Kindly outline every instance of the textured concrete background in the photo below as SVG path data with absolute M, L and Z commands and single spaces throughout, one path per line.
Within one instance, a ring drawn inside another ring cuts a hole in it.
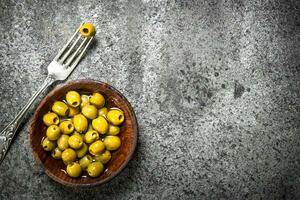
M 67 188 L 49 179 L 35 162 L 30 150 L 28 135 L 29 118 L 21 129 L 6 158 L 0 168 L 0 199 L 182 199 L 300 199 L 300 61 L 300 5 L 299 1 L 162 1 L 86 1 L 34 1 L 0 0 L 0 91 L 1 101 L 0 129 L 4 127 L 37 89 L 45 77 L 47 64 L 82 21 L 90 20 L 95 23 L 97 30 L 97 42 L 69 79 L 90 78 L 107 82 L 120 90 L 130 101 L 135 109 L 140 127 L 137 151 L 134 158 L 120 175 L 106 185 L 88 190 Z

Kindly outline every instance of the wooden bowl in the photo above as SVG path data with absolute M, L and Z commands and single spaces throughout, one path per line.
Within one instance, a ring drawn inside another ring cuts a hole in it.
M 47 175 L 54 180 L 64 185 L 71 186 L 81 186 L 85 187 L 99 185 L 104 183 L 110 180 L 120 173 L 132 157 L 136 146 L 137 140 L 138 128 L 136 118 L 133 109 L 128 101 L 121 93 L 111 86 L 103 82 L 91 80 L 78 80 L 72 81 L 56 87 L 42 100 L 35 112 L 31 123 L 30 132 L 30 141 L 33 154 L 37 160 L 41 163 L 44 168 Z M 83 93 L 91 94 L 94 92 L 99 92 L 106 98 L 106 105 L 108 108 L 113 107 L 118 107 L 124 112 L 125 120 L 121 126 L 121 130 L 119 136 L 121 140 L 121 147 L 116 151 L 112 153 L 112 158 L 105 166 L 105 170 L 98 178 L 92 178 L 86 175 L 85 171 L 83 176 L 78 178 L 70 178 L 65 172 L 66 167 L 62 161 L 63 160 L 56 160 L 51 157 L 51 153 L 44 151 L 41 145 L 41 142 L 46 133 L 46 127 L 44 124 L 42 119 L 44 114 L 51 110 L 51 107 L 55 100 L 60 100 L 65 98 L 66 93 L 71 90 L 74 90 Z

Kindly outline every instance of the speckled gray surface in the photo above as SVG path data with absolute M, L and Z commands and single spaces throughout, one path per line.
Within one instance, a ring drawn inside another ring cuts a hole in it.
M 122 173 L 106 185 L 88 190 L 67 188 L 49 179 L 35 162 L 30 150 L 28 135 L 29 118 L 21 129 L 6 158 L 0 168 L 0 199 L 170 199 L 300 199 L 300 63 L 300 1 L 295 1 L 175 1 L 57 1 L 33 1 L 1 0 L 0 5 L 0 88 L 1 103 L 0 128 L 4 127 L 37 89 L 46 76 L 46 66 L 57 51 L 82 21 L 92 19 L 97 29 L 97 42 L 69 79 L 90 78 L 107 82 L 120 90 L 130 101 L 135 110 L 139 124 L 138 148 L 133 159 Z

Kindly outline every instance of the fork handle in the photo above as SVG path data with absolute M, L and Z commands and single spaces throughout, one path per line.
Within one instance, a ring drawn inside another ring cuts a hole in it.
M 38 90 L 31 98 L 18 114 L 4 129 L 0 134 L 0 164 L 1 164 L 6 155 L 9 148 L 12 140 L 27 111 L 28 111 L 30 107 L 39 95 L 42 92 L 48 87 L 55 81 L 53 77 L 49 75 L 48 75 L 43 84 Z

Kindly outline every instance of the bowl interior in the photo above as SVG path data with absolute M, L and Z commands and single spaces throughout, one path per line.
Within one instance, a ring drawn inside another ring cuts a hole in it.
M 72 81 L 57 87 L 48 94 L 40 103 L 34 114 L 30 130 L 30 140 L 33 153 L 37 159 L 41 162 L 45 169 L 47 175 L 56 181 L 68 186 L 87 186 L 98 185 L 106 182 L 118 174 L 125 166 L 131 158 L 136 146 L 137 136 L 137 124 L 134 112 L 130 104 L 122 94 L 108 84 L 97 81 L 89 80 L 79 80 L 75 81 Z M 43 123 L 43 115 L 50 111 L 55 100 L 60 100 L 65 98 L 66 93 L 71 90 L 74 90 L 80 93 L 92 94 L 94 92 L 99 92 L 106 98 L 106 105 L 108 108 L 117 107 L 121 109 L 124 113 L 125 118 L 124 123 L 120 126 L 121 130 L 119 136 L 121 140 L 121 147 L 116 151 L 112 152 L 112 158 L 106 165 L 106 169 L 99 178 L 91 178 L 84 173 L 82 177 L 76 178 L 72 178 L 67 175 L 65 171 L 66 166 L 64 164 L 61 160 L 56 160 L 51 157 L 50 153 L 43 150 L 41 143 L 46 134 L 46 127 Z

